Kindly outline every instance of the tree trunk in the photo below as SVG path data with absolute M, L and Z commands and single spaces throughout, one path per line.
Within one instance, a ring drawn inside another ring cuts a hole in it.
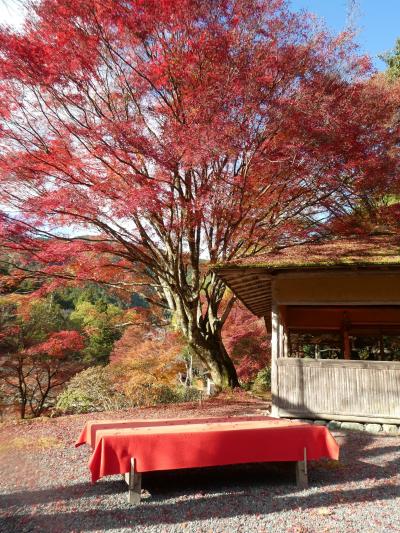
M 20 404 L 20 418 L 23 419 L 25 418 L 26 412 L 27 401 L 26 386 L 25 380 L 23 372 L 23 367 L 21 363 L 17 369 L 18 373 L 18 377 L 19 383 L 18 387 Z
M 206 313 L 202 314 L 200 301 L 194 302 L 185 302 L 182 298 L 180 294 L 175 294 L 171 288 L 165 287 L 164 292 L 171 312 L 174 316 L 176 324 L 186 339 L 190 353 L 198 358 L 205 366 L 210 373 L 213 382 L 217 390 L 240 387 L 235 367 L 224 346 L 222 339 L 221 332 L 224 321 L 222 318 L 218 318 L 217 313 L 218 305 L 214 302 L 213 306 L 208 301 L 208 309 Z
M 209 342 L 198 338 L 189 342 L 189 348 L 193 354 L 197 356 L 205 365 L 210 372 L 212 380 L 218 390 L 223 390 L 229 388 L 234 388 L 240 386 L 234 364 L 227 353 L 221 341 L 217 338 L 212 338 Z
M 25 418 L 26 410 L 26 402 L 21 401 L 20 404 L 20 418 L 23 419 Z

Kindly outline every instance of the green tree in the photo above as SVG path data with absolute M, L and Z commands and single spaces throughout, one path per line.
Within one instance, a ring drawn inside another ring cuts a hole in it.
M 103 299 L 99 299 L 94 303 L 84 300 L 78 300 L 75 309 L 70 315 L 70 319 L 75 326 L 85 332 L 88 338 L 88 342 L 83 352 L 83 361 L 88 364 L 103 364 L 107 362 L 115 341 L 121 337 L 122 332 L 125 319 L 125 311 L 116 305 L 109 303 Z
M 387 68 L 386 73 L 390 79 L 395 79 L 400 78 L 400 38 L 397 38 L 395 46 L 392 51 L 386 53 L 381 55 L 380 58 L 387 64 Z
M 70 329 L 70 325 L 68 319 L 64 314 L 60 306 L 54 302 L 51 296 L 50 297 L 36 302 L 31 305 L 29 313 L 29 318 L 22 326 L 24 341 L 26 345 L 31 345 L 38 342 L 43 342 L 50 333 L 66 329 Z
M 53 294 L 54 301 L 60 305 L 64 309 L 68 311 L 74 310 L 79 302 L 86 301 L 94 304 L 100 300 L 113 304 L 121 308 L 125 308 L 128 305 L 116 296 L 110 293 L 106 288 L 94 283 L 90 283 L 83 286 L 74 287 L 72 286 L 67 286 L 57 290 Z

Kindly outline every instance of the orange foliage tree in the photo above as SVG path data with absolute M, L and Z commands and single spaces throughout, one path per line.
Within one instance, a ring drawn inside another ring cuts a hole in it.
M 142 319 L 137 324 L 127 327 L 121 339 L 116 342 L 110 358 L 110 369 L 112 374 L 125 395 L 135 403 L 152 403 L 158 399 L 159 395 L 166 391 L 174 389 L 179 383 L 178 377 L 180 373 L 184 373 L 186 368 L 182 355 L 185 345 L 184 339 L 180 333 L 153 326 L 147 315 L 146 311 L 142 311 Z

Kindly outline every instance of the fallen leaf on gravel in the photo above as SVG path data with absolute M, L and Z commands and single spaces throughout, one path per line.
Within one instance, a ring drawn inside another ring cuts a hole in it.
M 335 470 L 343 468 L 345 468 L 345 465 L 338 460 L 323 459 L 325 460 L 316 461 L 314 464 L 321 468 L 328 470 Z
M 321 507 L 323 508 L 318 509 L 317 513 L 320 515 L 325 516 L 329 515 L 333 513 L 333 510 L 325 507 Z
M 125 487 L 119 477 L 90 485 L 87 463 L 91 453 L 88 447 L 74 448 L 73 443 L 85 423 L 91 419 L 162 418 L 205 416 L 231 416 L 256 413 L 263 403 L 252 400 L 232 402 L 216 399 L 204 401 L 201 409 L 195 403 L 60 417 L 52 421 L 37 421 L 31 424 L 4 422 L 0 425 L 0 449 L 7 444 L 7 450 L 0 458 L 0 533 L 78 533 L 82 532 L 145 533 L 253 533 L 320 533 L 399 532 L 400 512 L 398 487 L 400 483 L 400 436 L 390 437 L 383 435 L 351 434 L 342 439 L 341 461 L 319 461 L 310 463 L 310 490 L 301 494 L 295 488 L 294 475 L 281 480 L 279 470 L 261 472 L 258 465 L 234 468 L 235 473 L 224 478 L 230 467 L 203 472 L 206 490 L 202 480 L 197 480 L 197 472 L 177 472 L 169 477 L 166 473 L 144 476 L 144 489 L 149 494 L 138 508 L 128 506 Z

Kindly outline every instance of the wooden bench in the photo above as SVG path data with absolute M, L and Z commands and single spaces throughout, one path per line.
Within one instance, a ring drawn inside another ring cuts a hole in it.
M 135 459 L 131 457 L 130 466 L 130 472 L 123 474 L 123 477 L 128 486 L 128 502 L 133 505 L 137 505 L 141 502 L 142 480 L 142 473 L 136 472 L 135 469 Z M 304 489 L 308 488 L 308 478 L 307 455 L 306 447 L 304 449 L 304 461 L 296 461 L 296 484 L 299 489 Z
M 87 442 L 91 444 L 93 451 L 89 464 L 93 482 L 106 475 L 123 474 L 129 488 L 128 496 L 130 503 L 136 504 L 140 502 L 142 476 L 144 472 L 255 463 L 276 462 L 296 462 L 296 478 L 297 486 L 302 489 L 308 487 L 307 461 L 327 457 L 333 459 L 338 459 L 339 447 L 326 427 L 282 419 L 263 417 L 248 417 L 192 420 L 145 421 L 141 420 L 108 422 L 101 421 L 88 423 L 78 440 L 77 445 Z

